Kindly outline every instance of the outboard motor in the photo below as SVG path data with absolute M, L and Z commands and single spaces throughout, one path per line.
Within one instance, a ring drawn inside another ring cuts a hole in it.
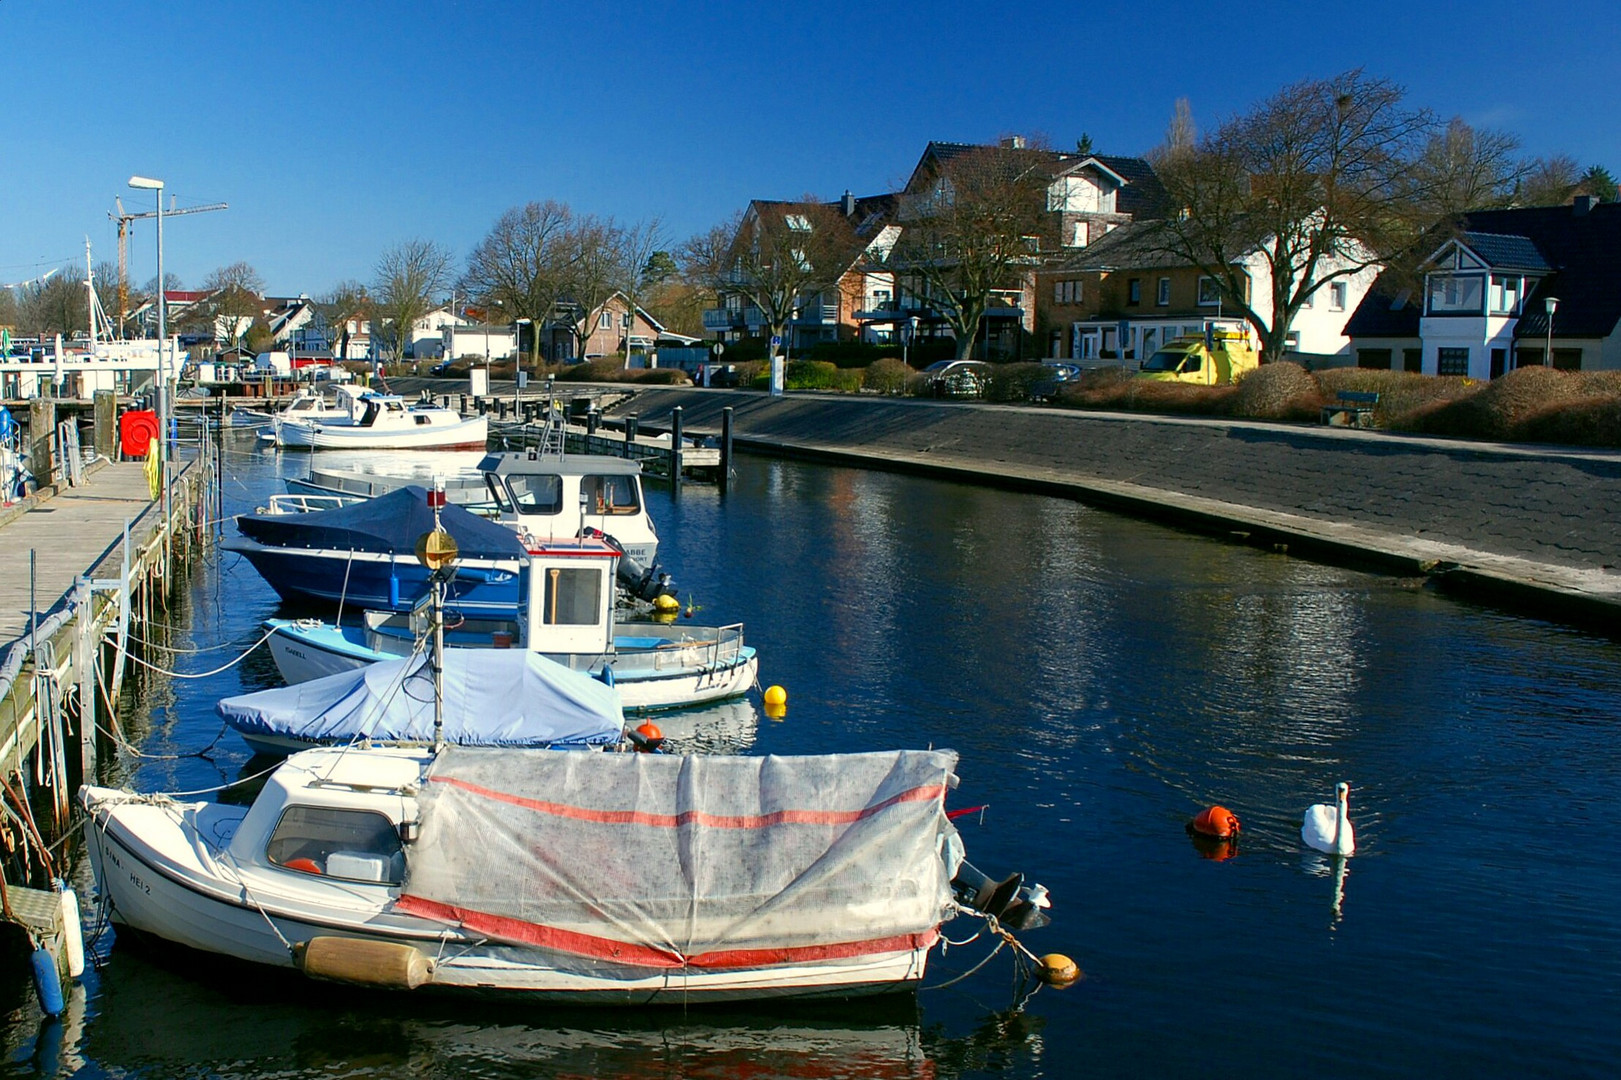
M 662 571 L 657 564 L 645 569 L 626 553 L 624 546 L 615 537 L 587 525 L 579 532 L 582 536 L 599 538 L 620 552 L 616 574 L 617 581 L 632 598 L 651 603 L 663 595 L 675 596 L 675 587 L 670 575 Z
M 999 882 L 964 860 L 951 881 L 958 903 L 995 918 L 1010 930 L 1027 930 L 1049 925 L 1050 917 L 1042 910 L 1051 906 L 1047 890 L 1039 884 L 1025 886 L 1023 873 L 1015 873 Z

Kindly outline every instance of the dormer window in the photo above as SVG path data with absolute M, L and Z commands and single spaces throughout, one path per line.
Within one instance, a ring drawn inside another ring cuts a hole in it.
M 1521 301 L 1524 291 L 1524 280 L 1517 276 L 1494 274 L 1491 279 L 1489 302 L 1489 313 L 1500 315 L 1519 314 Z
M 810 221 L 804 214 L 792 213 L 785 216 L 785 222 L 790 230 L 801 232 L 810 232 L 812 228 Z
M 1452 314 L 1479 315 L 1484 313 L 1484 281 L 1482 275 L 1466 274 L 1431 274 L 1428 283 L 1428 312 L 1432 315 L 1448 315 Z

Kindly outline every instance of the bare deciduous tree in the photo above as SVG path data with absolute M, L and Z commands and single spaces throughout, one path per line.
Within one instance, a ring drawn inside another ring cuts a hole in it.
M 214 270 L 205 280 L 204 289 L 211 293 L 207 306 L 207 315 L 211 323 L 215 338 L 228 348 L 237 346 L 255 319 L 263 316 L 263 280 L 254 268 L 246 262 L 237 262 Z
M 1519 206 L 1542 206 L 1561 205 L 1571 200 L 1583 178 L 1583 171 L 1575 159 L 1565 153 L 1546 158 L 1535 159 L 1526 166 L 1525 175 L 1514 200 Z
M 325 323 L 329 346 L 335 360 L 347 360 L 351 337 L 350 322 L 365 319 L 370 302 L 365 286 L 357 281 L 344 279 L 316 301 L 316 309 Z
M 37 279 L 18 288 L 19 328 L 29 333 L 44 336 L 60 333 L 66 336 L 88 327 L 87 296 L 82 276 L 84 271 L 70 266 L 61 269 L 42 281 Z
M 1518 139 L 1507 133 L 1473 128 L 1460 118 L 1454 118 L 1440 131 L 1431 136 L 1417 160 L 1415 180 L 1420 197 L 1428 202 L 1427 213 L 1438 221 L 1472 210 L 1507 206 L 1527 166 L 1514 158 L 1518 150 Z
M 462 283 L 469 295 L 486 308 L 497 307 L 514 318 L 532 320 L 538 354 L 540 330 L 554 315 L 568 288 L 568 273 L 575 253 L 568 239 L 575 216 L 567 205 L 550 200 L 531 203 L 505 211 L 470 255 Z
M 434 298 L 447 289 L 452 255 L 447 249 L 431 241 L 414 239 L 396 245 L 385 252 L 374 270 L 372 334 L 375 340 L 381 340 L 385 352 L 396 362 L 403 358 L 412 341 L 411 336 L 413 325 L 432 309 Z
M 886 260 L 901 282 L 938 312 L 955 334 L 957 359 L 969 357 L 981 322 L 996 294 L 1022 289 L 1024 280 L 1039 258 L 1044 239 L 1056 240 L 1044 209 L 1051 156 L 998 147 L 979 147 L 947 159 L 903 195 L 900 236 Z
M 1445 168 L 1428 175 L 1419 165 L 1438 128 L 1431 112 L 1406 107 L 1401 87 L 1355 70 L 1329 79 L 1309 80 L 1287 87 L 1248 113 L 1229 120 L 1187 152 L 1163 156 L 1158 171 L 1180 215 L 1165 221 L 1158 231 L 1161 250 L 1196 267 L 1216 283 L 1225 309 L 1242 316 L 1255 330 L 1268 357 L 1281 357 L 1291 322 L 1312 295 L 1328 283 L 1410 255 L 1417 235 L 1434 224 L 1435 190 L 1451 179 Z M 1246 261 L 1257 255 L 1269 273 L 1269 305 L 1250 295 Z

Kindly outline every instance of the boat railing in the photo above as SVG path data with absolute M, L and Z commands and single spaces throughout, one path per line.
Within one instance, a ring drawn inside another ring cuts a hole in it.
M 280 515 L 311 512 L 336 509 L 363 501 L 362 497 L 345 495 L 289 493 L 271 495 L 266 506 L 258 508 L 257 513 L 269 515 Z
M 670 666 L 686 667 L 696 662 L 707 667 L 721 667 L 734 665 L 741 656 L 743 648 L 743 623 L 737 623 L 715 628 L 701 637 L 687 636 L 672 639 L 654 651 L 654 665 L 655 669 Z

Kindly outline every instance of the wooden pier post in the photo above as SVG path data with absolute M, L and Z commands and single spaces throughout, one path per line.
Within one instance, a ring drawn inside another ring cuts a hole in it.
M 671 446 L 669 462 L 670 478 L 672 493 L 678 492 L 682 481 L 682 406 L 676 406 L 672 409 L 671 420 Z
M 117 412 L 116 394 L 109 390 L 96 390 L 93 396 L 93 436 L 95 452 L 111 461 L 117 461 L 117 434 L 116 430 Z
M 633 455 L 632 450 L 635 443 L 638 418 L 633 414 L 626 417 L 624 431 L 624 445 L 623 456 L 630 459 Z
M 51 484 L 53 475 L 53 460 L 52 445 L 56 422 L 55 402 L 45 398 L 33 398 L 29 403 L 30 469 L 36 490 L 43 488 Z
M 718 480 L 721 495 L 726 494 L 730 485 L 733 444 L 733 408 L 727 405 L 722 412 L 722 426 Z

